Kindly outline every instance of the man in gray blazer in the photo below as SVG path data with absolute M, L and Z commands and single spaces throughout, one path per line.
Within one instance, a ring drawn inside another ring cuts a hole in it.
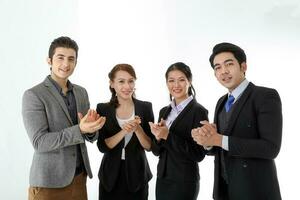
M 50 66 L 51 74 L 41 83 L 26 91 L 23 96 L 22 109 L 23 121 L 30 140 L 34 148 L 34 152 L 30 174 L 29 199 L 50 200 L 82 200 L 87 199 L 86 184 L 86 180 L 87 174 L 91 179 L 92 173 L 90 168 L 85 139 L 91 142 L 97 139 L 97 131 L 105 124 L 105 117 L 100 117 L 95 110 L 89 110 L 89 103 L 87 91 L 82 87 L 71 83 L 68 79 L 73 72 L 77 63 L 78 47 L 75 41 L 67 37 L 59 37 L 52 42 L 49 49 L 48 62 Z

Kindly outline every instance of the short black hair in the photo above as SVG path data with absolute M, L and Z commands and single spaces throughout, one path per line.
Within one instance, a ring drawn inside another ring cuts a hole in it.
M 49 48 L 48 55 L 48 56 L 51 60 L 52 61 L 53 56 L 55 52 L 55 49 L 59 47 L 69 48 L 74 49 L 74 50 L 76 54 L 76 59 L 77 61 L 78 53 L 78 48 L 79 50 L 77 43 L 72 39 L 66 36 L 62 36 L 53 40 Z
M 212 53 L 209 59 L 209 61 L 211 65 L 212 68 L 214 68 L 214 66 L 213 62 L 216 55 L 224 52 L 228 52 L 232 53 L 239 63 L 240 64 L 244 62 L 246 62 L 246 55 L 243 49 L 238 46 L 231 43 L 223 42 L 224 43 L 220 43 L 216 45 L 215 45 L 212 51 Z

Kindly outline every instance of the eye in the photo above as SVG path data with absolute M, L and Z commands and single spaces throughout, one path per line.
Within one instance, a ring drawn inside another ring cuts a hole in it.
M 182 78 L 178 80 L 181 82 L 185 82 L 187 80 L 183 78 Z
M 173 83 L 174 81 L 174 79 L 170 79 L 169 78 L 168 83 Z
M 219 65 L 218 65 L 214 67 L 214 71 L 216 71 L 220 70 L 221 66 Z
M 124 80 L 120 80 L 117 82 L 121 83 L 124 83 Z
M 233 62 L 230 62 L 226 63 L 226 66 L 233 66 L 235 64 Z

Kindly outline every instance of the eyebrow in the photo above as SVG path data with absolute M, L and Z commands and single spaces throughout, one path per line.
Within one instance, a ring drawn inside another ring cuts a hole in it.
M 223 62 L 224 63 L 233 62 L 235 60 L 231 59 L 228 59 Z M 213 66 L 215 67 L 220 65 L 221 64 L 217 63 Z
M 181 78 L 185 79 L 187 77 L 182 76 L 178 77 L 177 79 L 181 79 Z M 176 79 L 176 78 L 172 77 L 168 77 L 168 81 L 170 79 Z
M 61 57 L 59 56 L 66 57 L 67 57 L 66 55 L 62 54 L 57 54 L 56 57 Z M 71 58 L 75 59 L 75 56 L 67 56 L 69 57 L 67 58 Z
M 235 61 L 232 59 L 228 59 L 224 61 L 224 63 L 231 62 Z

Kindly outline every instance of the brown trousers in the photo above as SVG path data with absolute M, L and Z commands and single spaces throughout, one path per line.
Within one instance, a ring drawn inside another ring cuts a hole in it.
M 74 178 L 71 184 L 63 188 L 49 188 L 33 187 L 29 187 L 29 192 L 28 199 L 31 200 L 87 200 L 86 179 L 87 176 L 86 173 L 81 173 Z

